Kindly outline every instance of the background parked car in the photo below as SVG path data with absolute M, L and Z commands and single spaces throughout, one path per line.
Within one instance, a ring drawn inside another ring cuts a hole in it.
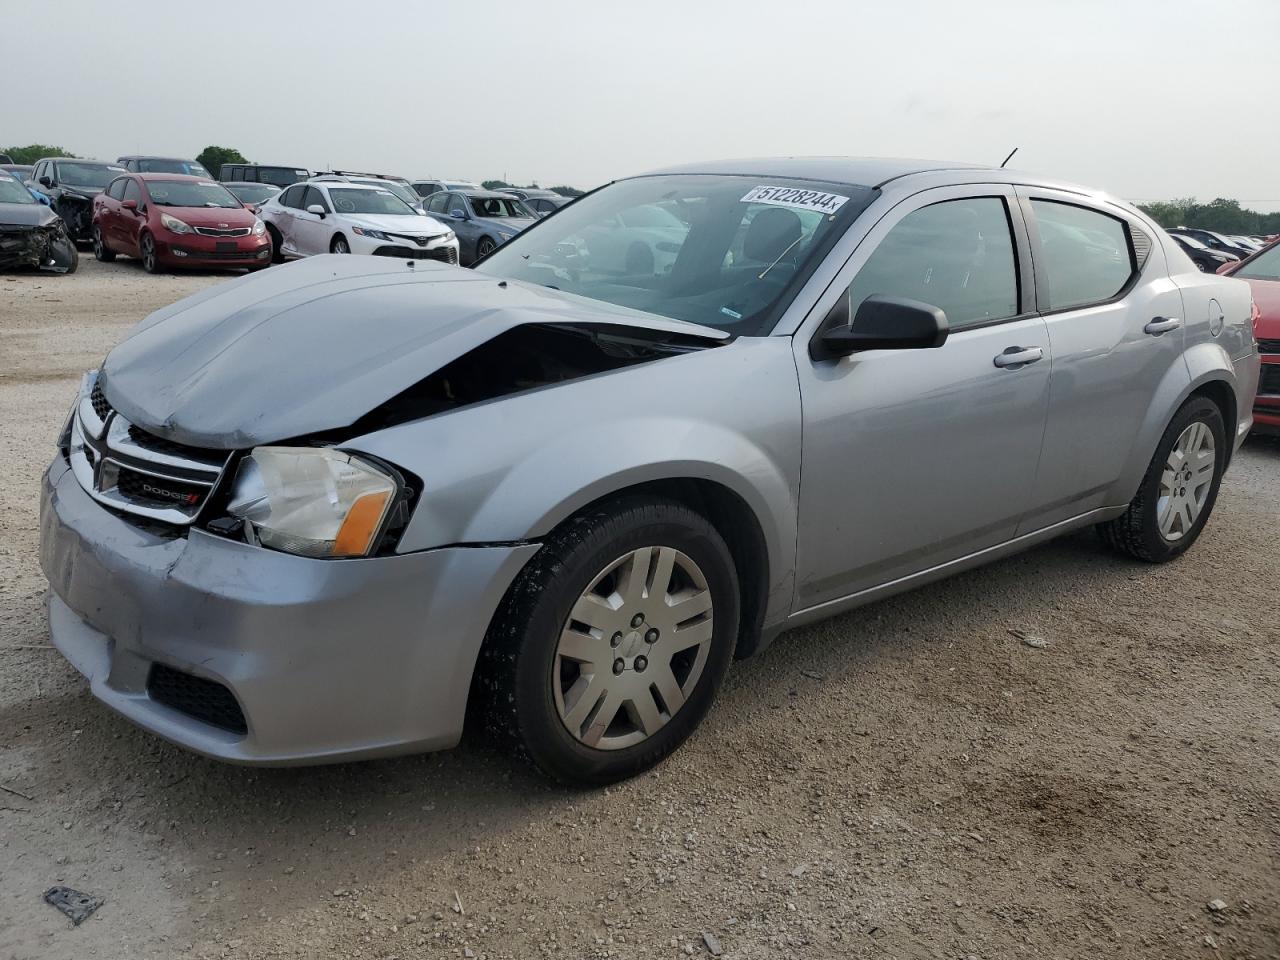
M 411 185 L 420 197 L 428 197 L 435 193 L 450 190 L 478 190 L 482 189 L 480 185 L 469 181 L 428 179 L 411 181 Z
M 74 243 L 67 234 L 62 220 L 47 206 L 39 203 L 21 180 L 5 172 L 0 172 L 0 269 L 31 267 L 62 273 L 73 273 L 78 265 L 78 253 Z
M 1194 237 L 1184 234 L 1171 233 L 1171 237 L 1187 254 L 1200 270 L 1211 273 L 1215 272 L 1225 264 L 1238 262 L 1240 258 L 1233 254 L 1209 248 Z
M 311 176 L 311 172 L 305 168 L 275 165 L 223 163 L 217 179 L 224 182 L 239 182 L 244 181 L 270 183 L 282 188 L 307 179 Z
M 424 212 L 422 198 L 416 193 L 407 180 L 398 177 L 375 174 L 332 172 L 311 176 L 311 181 L 335 181 L 361 184 L 380 187 L 389 191 L 419 212 Z
M 62 219 L 71 238 L 77 242 L 88 242 L 91 238 L 93 200 L 114 177 L 125 171 L 122 166 L 103 161 L 65 158 L 44 158 L 35 163 L 30 184 L 43 192 L 49 197 L 53 209 Z
M 1280 242 L 1274 242 L 1245 260 L 1222 265 L 1217 272 L 1248 282 L 1250 286 L 1257 314 L 1254 321 L 1254 333 L 1262 363 L 1253 410 L 1254 418 L 1253 432 L 1280 436 Z
M 1222 234 L 1197 228 L 1175 227 L 1168 230 L 1171 235 L 1181 235 L 1193 237 L 1211 249 L 1232 254 L 1238 258 L 1242 259 L 1248 256 L 1254 251 L 1230 240 Z
M 462 265 L 468 265 L 487 255 L 534 222 L 537 218 L 516 198 L 502 192 L 477 190 L 452 190 L 438 192 L 427 199 L 427 212 L 454 230 L 459 240 Z
M 115 178 L 94 202 L 92 234 L 96 259 L 110 263 L 119 254 L 140 258 L 145 271 L 153 274 L 167 267 L 245 267 L 258 270 L 271 262 L 271 247 L 264 223 L 220 184 L 208 179 L 171 174 L 131 174 Z
M 545 216 L 571 201 L 571 199 L 553 191 L 530 188 L 503 188 L 500 192 L 511 194 L 522 200 L 527 208 L 540 217 Z
M 244 204 L 256 212 L 260 205 L 281 192 L 281 188 L 273 184 L 248 182 L 233 182 L 221 184 Z
M 315 180 L 293 185 L 263 204 L 260 209 L 274 244 L 277 261 L 326 253 L 351 253 L 435 260 L 456 264 L 459 258 L 458 242 L 453 232 L 439 221 L 418 212 L 385 187 L 337 180 Z
M 13 162 L 12 157 L 9 155 L 4 153 L 0 153 L 0 164 L 12 164 Z
M 212 180 L 212 174 L 199 162 L 190 159 L 138 155 L 128 155 L 118 158 L 117 162 L 123 165 L 127 171 L 149 173 L 167 173 L 201 177 Z
M 34 165 L 7 163 L 0 163 L 0 169 L 6 172 L 20 180 L 29 180 L 34 169 Z
M 616 217 L 594 223 L 572 235 L 569 240 L 579 266 L 597 273 L 633 276 L 648 276 L 668 273 L 691 227 L 669 210 L 657 204 L 646 204 L 620 211 Z M 740 258 L 742 250 L 729 250 L 730 256 Z

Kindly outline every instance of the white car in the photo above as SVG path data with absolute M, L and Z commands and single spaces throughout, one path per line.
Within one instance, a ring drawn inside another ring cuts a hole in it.
M 417 212 L 392 192 L 379 186 L 335 180 L 297 183 L 262 204 L 260 214 L 272 238 L 276 262 L 322 253 L 347 253 L 434 260 L 458 264 L 460 247 L 453 231 L 435 219 Z

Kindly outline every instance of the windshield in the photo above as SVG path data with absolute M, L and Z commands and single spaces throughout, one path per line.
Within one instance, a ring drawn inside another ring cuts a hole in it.
M 125 172 L 123 167 L 104 163 L 56 161 L 57 181 L 68 186 L 102 189 L 119 174 Z
M 331 187 L 328 192 L 336 212 L 347 214 L 404 215 L 419 216 L 415 210 L 387 189 L 359 189 Z
M 0 174 L 0 203 L 32 204 L 37 202 L 27 189 L 16 180 Z
M 387 181 L 371 179 L 367 180 L 352 180 L 351 182 L 368 184 L 389 191 L 407 204 L 412 205 L 420 200 L 415 191 L 407 186 L 394 181 Z
M 199 182 L 191 181 L 161 181 L 147 181 L 146 188 L 152 200 L 159 206 L 182 207 L 240 208 L 243 204 L 219 184 L 208 181 Z
M 838 237 L 876 195 L 871 188 L 782 179 L 711 175 L 649 176 L 618 182 L 580 199 L 502 246 L 476 268 L 479 272 L 532 282 L 586 297 L 751 336 L 766 335 Z
M 1235 278 L 1280 281 L 1280 244 L 1276 244 L 1257 255 L 1233 274 Z
M 469 196 L 468 198 L 476 216 L 494 218 L 531 218 L 535 215 L 526 208 L 520 200 L 514 197 Z
M 241 200 L 247 203 L 258 203 L 266 200 L 280 192 L 279 188 L 269 184 L 242 183 L 224 184 L 226 189 Z
M 211 175 L 199 162 L 175 159 L 145 158 L 138 161 L 139 172 L 156 173 L 167 173 L 207 177 Z

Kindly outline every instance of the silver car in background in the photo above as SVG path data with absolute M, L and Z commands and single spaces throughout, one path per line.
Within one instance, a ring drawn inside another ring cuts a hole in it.
M 153 732 L 209 756 L 244 763 L 310 763 L 452 747 L 469 713 L 555 778 L 604 784 L 649 768 L 685 740 L 706 713 L 733 659 L 752 655 L 783 631 L 958 572 L 1088 525 L 1122 553 L 1156 563 L 1180 556 L 1203 531 L 1231 456 L 1248 431 L 1259 367 L 1246 284 L 1204 273 L 1142 212 L 1100 193 L 1012 171 L 910 161 L 782 159 L 685 167 L 615 182 L 527 229 L 470 271 L 443 264 L 321 256 L 219 285 L 153 313 L 85 379 L 43 484 L 40 560 L 51 585 L 50 636 L 106 704 Z M 592 247 L 570 241 L 657 204 L 681 225 L 670 263 L 592 261 Z

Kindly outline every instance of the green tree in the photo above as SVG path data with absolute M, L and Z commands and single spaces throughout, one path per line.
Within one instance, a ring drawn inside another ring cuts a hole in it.
M 30 165 L 41 159 L 51 157 L 60 157 L 75 158 L 76 155 L 58 146 L 38 144 L 33 144 L 23 147 L 16 146 L 5 148 L 0 148 L 0 152 L 10 155 L 14 163 Z
M 196 160 L 202 165 L 216 178 L 220 176 L 221 166 L 225 163 L 247 163 L 249 162 L 237 149 L 211 145 L 206 147 L 197 155 Z
M 566 197 L 573 198 L 584 195 L 585 191 L 571 187 L 562 185 L 548 188 L 553 192 Z
M 484 180 L 481 185 L 485 190 L 499 190 L 510 187 L 512 185 L 502 180 Z

